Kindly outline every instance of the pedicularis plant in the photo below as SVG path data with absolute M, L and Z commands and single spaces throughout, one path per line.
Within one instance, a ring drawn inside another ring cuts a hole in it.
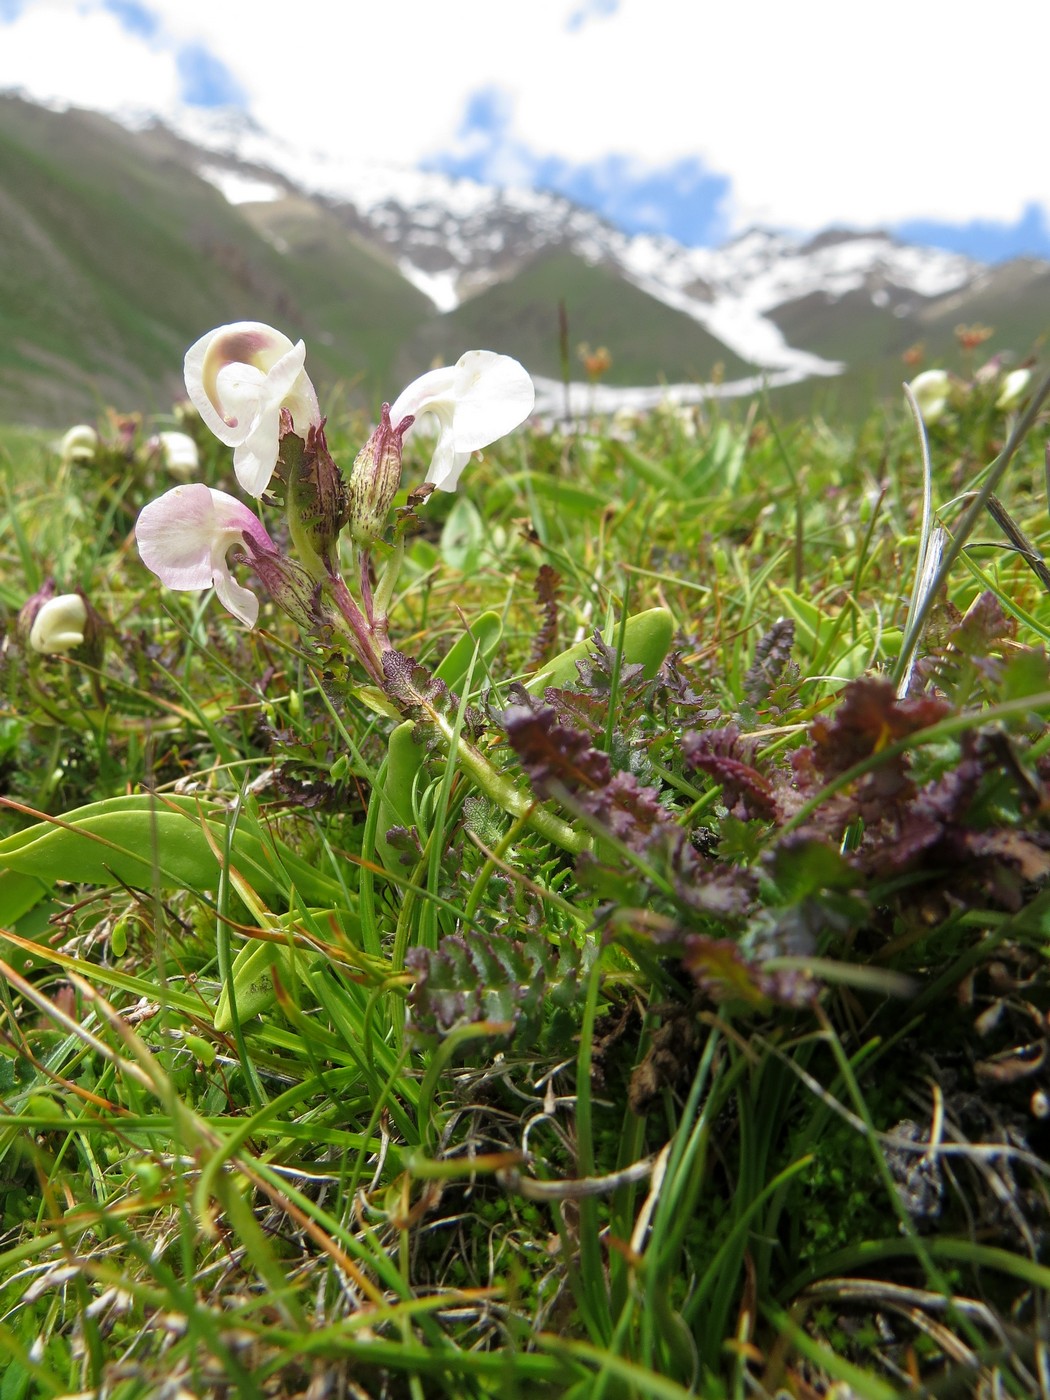
M 254 321 L 210 331 L 185 356 L 191 413 L 150 437 L 135 416 L 66 434 L 56 482 L 31 466 L 8 483 L 7 519 L 25 580 L 0 586 L 16 615 L 0 651 L 0 768 L 8 785 L 0 850 L 0 1397 L 412 1396 L 714 1397 L 825 1393 L 832 1383 L 880 1400 L 907 1385 L 1025 1395 L 1046 1382 L 1050 978 L 1047 974 L 1050 575 L 1039 551 L 1048 531 L 1026 440 L 1050 385 L 928 377 L 911 388 L 960 474 L 966 451 L 999 453 L 953 507 L 899 423 L 836 433 L 820 422 L 783 427 L 756 404 L 744 416 L 663 411 L 611 434 L 547 431 L 495 446 L 531 415 L 534 387 L 516 360 L 479 350 L 413 381 L 342 454 L 306 371 L 306 346 Z M 454 493 L 473 454 L 490 446 L 483 510 Z M 1012 547 L 970 538 L 986 507 Z

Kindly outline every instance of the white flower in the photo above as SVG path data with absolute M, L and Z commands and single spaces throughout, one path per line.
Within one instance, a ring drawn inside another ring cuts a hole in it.
M 455 491 L 461 471 L 473 452 L 493 442 L 522 423 L 534 407 L 535 393 L 531 379 L 518 360 L 489 351 L 467 351 L 454 366 L 431 370 L 412 382 L 391 406 L 390 417 L 395 428 L 409 415 L 415 416 L 414 432 L 423 416 L 431 414 L 438 424 L 438 437 L 427 479 L 438 489 Z
M 1005 376 L 995 406 L 999 409 L 1005 411 L 1012 409 L 1021 401 L 1025 394 L 1031 379 L 1031 371 L 1027 368 L 1020 368 L 1012 371 Z
M 69 429 L 57 445 L 57 450 L 62 462 L 68 464 L 75 462 L 90 461 L 94 459 L 99 445 L 99 437 L 95 429 L 89 425 L 79 424 Z
M 226 493 L 198 483 L 176 486 L 144 507 L 135 526 L 136 539 L 143 562 L 168 586 L 177 590 L 198 590 L 214 586 L 221 603 L 249 627 L 254 626 L 260 609 L 257 597 L 233 578 L 225 555 L 234 544 L 272 554 L 276 549 L 261 522 L 246 505 Z
M 918 374 L 909 384 L 924 420 L 928 424 L 932 424 L 942 417 L 947 407 L 951 381 L 948 372 L 942 369 L 931 369 Z
M 149 452 L 159 453 L 165 465 L 171 473 L 179 477 L 188 477 L 196 471 L 199 465 L 199 457 L 196 442 L 187 434 L 176 431 L 163 431 L 152 436 L 146 443 L 146 447 Z
M 199 339 L 186 353 L 184 369 L 188 395 L 210 429 L 224 444 L 234 447 L 234 469 L 241 486 L 256 498 L 266 489 L 276 464 L 279 450 L 282 407 L 290 412 L 296 432 L 304 438 L 311 426 L 320 426 L 321 419 L 316 394 L 304 368 L 306 350 L 302 340 L 294 345 L 284 334 L 260 322 L 239 322 L 217 328 Z
M 78 593 L 56 595 L 42 604 L 36 614 L 29 633 L 29 644 L 37 652 L 46 655 L 68 652 L 83 644 L 87 622 L 87 609 L 84 600 Z

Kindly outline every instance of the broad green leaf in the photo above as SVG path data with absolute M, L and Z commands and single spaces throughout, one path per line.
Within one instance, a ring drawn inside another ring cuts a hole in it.
M 2 869 L 0 873 L 0 927 L 10 928 L 48 894 L 49 884 L 31 875 L 21 873 L 12 869 Z
M 185 797 L 154 798 L 146 795 L 110 799 L 83 807 L 53 820 L 44 820 L 0 842 L 0 871 L 34 877 L 49 887 L 57 880 L 96 885 L 124 883 L 140 888 L 183 888 L 195 890 L 216 888 L 222 871 L 218 852 L 224 851 L 232 813 L 216 804 Z M 249 815 L 241 813 L 232 838 L 230 859 L 247 881 L 265 897 L 286 893 L 293 885 L 307 902 L 326 905 L 339 895 L 339 887 L 283 845 L 267 835 Z
M 460 496 L 450 511 L 442 531 L 440 546 L 443 560 L 450 568 L 469 573 L 478 567 L 486 542 L 486 523 L 477 508 L 467 496 Z
M 642 664 L 646 679 L 653 679 L 670 649 L 674 628 L 673 618 L 667 609 L 655 608 L 628 617 L 624 631 L 623 658 L 626 664 Z M 558 687 L 571 686 L 580 679 L 575 663 L 586 658 L 593 646 L 589 637 L 569 648 L 548 662 L 526 682 L 526 688 L 533 693 L 541 693 L 548 686 Z M 613 624 L 606 632 L 604 639 L 607 645 L 615 646 L 619 635 L 619 624 Z
M 501 615 L 493 611 L 488 611 L 478 617 L 468 630 L 461 635 L 435 669 L 435 675 L 454 692 L 460 692 L 470 671 L 476 648 L 479 657 L 474 676 L 494 654 L 502 637 L 503 623 Z
M 415 725 L 410 719 L 399 725 L 390 735 L 384 779 L 379 799 L 380 810 L 376 835 L 376 851 L 388 869 L 396 865 L 397 854 L 386 838 L 387 831 L 394 826 L 412 827 L 413 823 L 412 791 L 416 775 L 422 767 L 424 756 L 424 746 L 415 743 L 413 736 Z
M 286 986 L 322 959 L 322 954 L 313 950 L 293 949 L 288 944 L 268 941 L 253 941 L 240 948 L 233 961 L 232 972 L 237 1019 L 242 1023 L 258 1016 L 275 1001 L 274 976 Z M 233 1030 L 233 1012 L 229 988 L 224 986 L 216 1010 L 214 1022 L 216 1030 L 224 1033 Z

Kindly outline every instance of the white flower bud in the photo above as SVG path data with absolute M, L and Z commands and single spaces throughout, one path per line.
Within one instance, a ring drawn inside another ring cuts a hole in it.
M 951 381 L 948 372 L 942 369 L 931 369 L 921 373 L 910 382 L 910 388 L 925 422 L 931 424 L 939 420 L 947 408 Z
M 43 603 L 36 614 L 29 635 L 29 644 L 36 652 L 47 655 L 71 651 L 83 644 L 87 622 L 87 610 L 85 602 L 78 593 L 56 595 Z
M 1000 391 L 996 401 L 996 407 L 1004 412 L 1017 406 L 1026 393 L 1031 377 L 1031 370 L 1023 367 L 1012 371 L 1004 377 Z
M 94 460 L 99 444 L 98 434 L 91 425 L 81 424 L 69 429 L 57 445 L 57 449 L 62 462 L 67 464 Z
M 152 436 L 146 444 L 148 451 L 159 453 L 166 467 L 173 475 L 185 479 L 190 477 L 198 470 L 199 460 L 196 442 L 188 434 L 176 431 L 163 431 Z

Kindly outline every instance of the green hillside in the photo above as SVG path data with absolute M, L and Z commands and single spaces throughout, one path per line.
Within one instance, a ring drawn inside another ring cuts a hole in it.
M 294 194 L 270 202 L 233 206 L 197 172 L 203 153 L 159 125 L 135 133 L 96 113 L 50 111 L 13 96 L 0 97 L 0 421 L 59 429 L 108 407 L 164 413 L 183 392 L 180 371 L 184 349 L 209 328 L 238 319 L 263 320 L 308 343 L 308 368 L 332 413 L 394 397 L 406 381 L 435 362 L 449 363 L 473 346 L 514 354 L 535 374 L 560 378 L 559 306 L 566 307 L 571 376 L 583 378 L 579 345 L 608 348 L 613 361 L 603 381 L 622 386 L 740 378 L 754 369 L 691 319 L 625 281 L 617 272 L 561 248 L 539 257 L 445 315 L 402 276 L 389 255 L 322 200 Z M 848 414 L 865 411 L 873 397 L 899 393 L 905 349 L 923 341 L 926 365 L 961 366 L 953 329 L 960 323 L 982 322 L 996 329 L 985 351 L 1022 358 L 1040 347 L 1050 328 L 1050 271 L 1044 263 L 1019 261 L 988 269 L 964 292 L 879 307 L 864 290 L 837 297 L 817 292 L 770 313 L 790 345 L 849 365 L 845 374 L 776 390 L 777 401 L 797 413 L 812 405 Z
M 922 309 L 916 317 L 919 335 L 930 351 L 946 353 L 955 343 L 954 328 L 961 323 L 989 325 L 995 332 L 988 344 L 990 353 L 1003 352 L 1020 358 L 1043 349 L 1050 331 L 1050 269 L 1045 262 L 1019 259 L 989 269 L 969 291 L 964 299 L 954 296 L 938 298 Z
M 283 255 L 175 154 L 151 153 L 147 140 L 95 114 L 51 112 L 11 97 L 0 98 L 0 223 L 5 231 L 0 263 L 0 419 L 58 426 L 104 406 L 164 409 L 182 392 L 179 369 L 185 348 L 207 328 L 236 319 L 264 319 L 308 340 L 311 372 L 321 385 L 362 379 L 382 392 L 394 348 L 429 310 L 429 302 L 386 264 L 344 239 L 318 238 L 306 256 Z
M 916 372 L 902 358 L 908 348 L 921 343 L 923 368 L 937 365 L 966 372 L 954 330 L 961 325 L 982 324 L 994 332 L 978 352 L 978 364 L 998 353 L 1015 362 L 1042 350 L 1050 330 L 1050 270 L 1041 262 L 1018 260 L 988 269 L 971 288 L 927 300 L 915 298 L 907 316 L 897 316 L 891 306 L 877 307 L 867 291 L 858 290 L 836 298 L 818 291 L 768 313 L 791 345 L 849 365 L 844 375 L 822 384 L 793 386 L 785 397 L 798 412 L 811 394 L 838 412 L 865 411 L 873 398 L 898 393 L 902 381 Z
M 465 346 L 480 345 L 514 355 L 537 374 L 560 378 L 559 339 L 559 302 L 564 302 L 567 312 L 572 376 L 584 377 L 576 351 L 581 342 L 609 348 L 613 361 L 604 382 L 619 385 L 708 380 L 719 363 L 728 379 L 747 374 L 753 370 L 688 316 L 673 310 L 601 267 L 593 266 L 568 251 L 541 256 L 508 281 L 491 287 L 453 310 L 426 323 L 405 347 L 400 363 L 404 376 L 415 373 L 435 359 L 455 358 Z
M 369 400 L 395 395 L 399 388 L 394 364 L 399 347 L 434 312 L 430 300 L 405 280 L 396 268 L 349 233 L 338 217 L 318 202 L 294 196 L 277 202 L 239 206 L 239 213 L 254 230 L 286 251 L 280 256 L 288 287 L 294 289 L 302 333 L 307 339 L 311 365 L 317 362 L 326 366 L 329 385 L 335 377 L 348 387 L 362 384 Z

